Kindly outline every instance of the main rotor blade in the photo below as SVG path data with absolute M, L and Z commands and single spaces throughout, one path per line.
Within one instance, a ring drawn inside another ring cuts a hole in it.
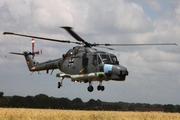
M 13 35 L 27 37 L 34 38 L 43 40 L 52 41 L 58 42 L 69 43 L 82 44 L 79 42 L 75 42 L 67 40 L 65 40 L 53 39 L 49 38 L 41 37 L 29 35 L 21 34 L 10 32 L 5 32 L 2 34 L 7 35 L 8 34 L 9 35 Z
M 68 32 L 68 33 L 78 41 L 82 42 L 88 47 L 92 46 L 91 45 L 91 44 L 84 40 L 72 30 L 73 28 L 72 27 L 64 26 L 65 27 L 60 27 L 64 29 Z
M 114 49 L 109 47 L 103 46 L 96 46 L 96 47 L 109 49 L 110 50 L 116 50 Z
M 97 46 L 101 45 L 106 46 L 141 46 L 154 45 L 178 45 L 175 43 L 155 43 L 151 44 L 95 44 L 92 46 Z

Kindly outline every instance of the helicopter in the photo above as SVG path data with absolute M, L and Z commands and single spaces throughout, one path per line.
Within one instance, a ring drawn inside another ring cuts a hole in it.
M 97 50 L 95 47 L 104 47 L 108 49 L 113 50 L 112 48 L 108 47 L 109 46 L 134 46 L 155 45 L 178 45 L 175 43 L 171 43 L 139 44 L 111 44 L 107 43 L 103 44 L 93 43 L 93 44 L 88 42 L 81 38 L 78 34 L 74 32 L 72 27 L 66 26 L 64 26 L 60 28 L 62 28 L 67 31 L 70 35 L 76 39 L 77 41 L 62 40 L 35 36 L 15 33 L 11 32 L 5 32 L 2 34 L 7 35 L 13 35 L 32 38 L 32 52 L 28 51 L 24 51 L 23 53 L 11 52 L 9 53 L 12 54 L 19 55 L 23 55 L 25 58 L 29 71 L 33 72 L 37 71 L 37 72 L 45 70 L 47 71 L 47 74 L 51 69 L 52 70 L 51 74 L 52 74 L 54 69 L 59 69 L 61 73 L 57 73 L 56 76 L 60 78 L 60 81 L 58 83 L 58 87 L 59 89 L 62 85 L 64 77 L 65 78 L 70 78 L 72 82 L 80 82 L 89 83 L 89 87 L 88 85 L 87 89 L 90 93 L 91 92 L 95 89 L 92 85 L 93 80 L 94 81 L 98 81 L 100 85 L 96 86 L 98 91 L 103 91 L 106 89 L 105 88 L 102 84 L 103 81 L 111 81 L 109 80 L 118 81 L 125 81 L 126 78 L 129 74 L 127 68 L 120 64 L 117 58 L 114 54 L 104 51 Z M 41 54 L 42 50 L 34 52 L 34 39 L 44 40 L 49 41 L 65 43 L 69 43 L 78 44 L 78 46 L 75 46 L 67 51 L 67 53 L 63 54 L 61 58 L 56 59 L 43 62 L 38 62 L 34 60 L 34 56 L 37 54 Z

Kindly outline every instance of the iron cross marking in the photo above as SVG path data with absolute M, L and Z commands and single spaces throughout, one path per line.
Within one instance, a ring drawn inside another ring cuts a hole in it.
M 69 61 L 68 67 L 72 67 L 74 63 L 74 58 L 71 58 Z

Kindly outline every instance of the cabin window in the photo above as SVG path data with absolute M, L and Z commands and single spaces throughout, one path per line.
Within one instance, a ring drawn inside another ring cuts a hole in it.
M 88 58 L 83 58 L 83 65 L 82 63 L 83 67 L 89 66 L 88 65 Z

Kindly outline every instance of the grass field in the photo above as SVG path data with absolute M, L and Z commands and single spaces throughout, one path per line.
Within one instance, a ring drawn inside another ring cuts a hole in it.
M 178 113 L 172 113 L 154 112 L 129 112 L 111 111 L 88 111 L 62 110 L 43 109 L 35 109 L 9 108 L 0 108 L 0 120 L 180 120 L 180 114 Z

